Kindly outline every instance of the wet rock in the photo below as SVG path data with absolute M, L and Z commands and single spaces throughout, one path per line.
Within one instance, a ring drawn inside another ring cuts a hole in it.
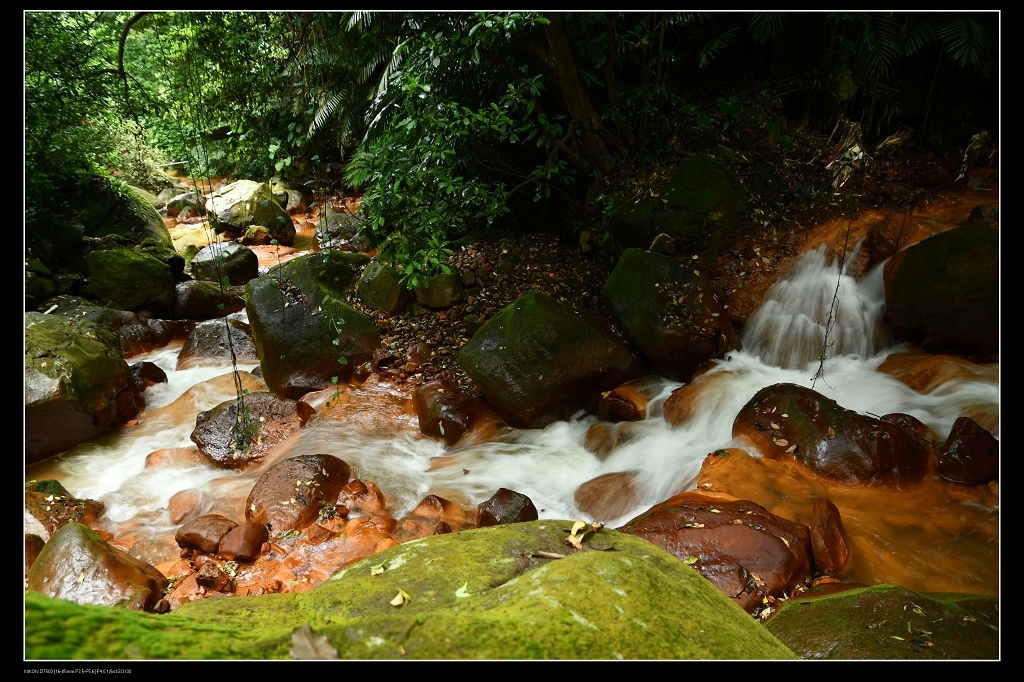
M 218 465 L 239 470 L 247 468 L 262 459 L 269 449 L 306 424 L 316 411 L 305 402 L 280 398 L 268 392 L 252 392 L 242 396 L 241 400 L 235 399 L 224 402 L 212 409 L 197 414 L 196 426 L 190 437 L 204 457 Z M 238 415 L 240 401 L 247 419 L 240 422 Z
M 25 579 L 27 581 L 30 568 L 42 550 L 45 544 L 45 540 L 39 535 L 32 533 L 25 533 Z
M 947 480 L 968 485 L 982 483 L 998 478 L 999 472 L 999 441 L 990 433 L 969 417 L 959 417 L 954 423 L 949 435 L 938 454 L 938 474 Z
M 585 436 L 584 447 L 596 456 L 599 460 L 604 461 L 621 445 L 634 441 L 638 434 L 633 422 L 616 423 L 604 422 L 594 422 L 589 428 Z
M 31 464 L 68 450 L 92 438 L 110 427 L 122 424 L 135 417 L 144 406 L 144 399 L 121 352 L 120 343 L 116 333 L 107 326 L 83 320 L 77 322 L 55 315 L 27 312 L 24 318 L 25 364 L 24 371 L 25 393 L 25 463 Z
M 636 480 L 640 472 L 635 471 L 623 471 L 603 474 L 580 485 L 574 493 L 574 502 L 577 508 L 593 521 L 608 523 L 623 516 L 637 505 L 638 486 Z
M 192 280 L 178 283 L 175 288 L 175 300 L 173 308 L 173 315 L 176 319 L 203 320 L 218 318 L 244 310 L 244 288 L 240 286 L 222 286 L 217 283 L 206 281 Z
M 223 515 L 215 514 L 208 514 L 194 519 L 182 525 L 175 534 L 175 542 L 183 549 L 194 549 L 206 554 L 216 554 L 222 539 L 228 532 L 236 528 L 239 524 Z
M 590 403 L 601 392 L 648 373 L 642 362 L 636 358 L 596 320 L 586 319 L 553 298 L 531 292 L 492 317 L 464 346 L 459 357 L 460 364 L 473 379 L 495 411 L 510 425 L 525 428 L 538 428 L 567 417 Z
M 633 248 L 625 251 L 605 285 L 603 292 L 611 313 L 629 340 L 655 372 L 669 379 L 686 382 L 708 361 L 740 346 L 740 341 L 716 296 L 707 274 L 692 268 L 673 258 Z
M 259 362 L 258 352 L 252 336 L 250 325 L 240 320 L 229 318 L 222 318 L 217 320 L 209 320 L 198 323 L 189 335 L 185 343 L 179 352 L 176 366 L 177 370 L 189 369 L 207 363 L 223 364 L 225 360 L 230 361 L 234 359 L 241 362 Z
M 203 494 L 195 489 L 186 489 L 176 493 L 169 499 L 167 508 L 169 517 L 173 524 L 181 524 L 196 518 L 207 511 L 210 505 Z
M 843 524 L 839 510 L 830 500 L 822 498 L 815 501 L 813 509 L 813 518 L 811 526 L 811 542 L 815 567 L 820 574 L 839 577 L 849 563 L 852 547 L 849 537 Z
M 201 249 L 193 258 L 191 262 L 192 275 L 195 279 L 221 284 L 227 277 L 227 284 L 237 286 L 244 285 L 259 274 L 259 257 L 253 250 L 236 242 L 217 242 Z
M 447 445 L 452 446 L 461 440 L 466 433 L 488 424 L 495 424 L 501 420 L 487 403 L 479 398 L 462 394 L 452 383 L 438 380 L 424 384 L 417 389 L 413 396 L 413 402 L 419 422 L 420 432 L 430 437 L 443 439 Z
M 603 392 L 598 399 L 597 415 L 601 420 L 617 422 L 624 421 L 640 421 L 647 418 L 647 405 L 660 389 L 660 382 L 647 377 L 628 382 L 609 391 Z
M 884 272 L 886 305 L 885 320 L 898 339 L 914 343 L 931 353 L 947 353 L 991 363 L 999 357 L 999 230 L 983 223 L 960 227 L 938 234 L 900 252 L 886 263 Z
M 254 486 L 246 502 L 246 519 L 266 526 L 271 533 L 303 529 L 317 519 L 326 505 L 336 503 L 343 488 L 349 482 L 350 468 L 344 461 L 331 455 L 319 454 L 294 457 L 272 466 Z
M 811 540 L 809 527 L 777 516 L 749 500 L 739 500 L 694 491 L 677 495 L 657 505 L 622 526 L 619 530 L 647 539 L 692 566 L 748 613 L 754 613 L 774 599 L 784 599 L 797 587 L 805 584 L 811 577 Z
M 372 319 L 343 302 L 359 268 L 368 261 L 368 256 L 330 251 L 300 256 L 278 266 L 266 275 L 252 280 L 247 286 L 248 300 L 246 307 L 255 342 L 260 350 L 261 366 L 267 385 L 272 392 L 283 397 L 295 399 L 311 391 L 323 389 L 348 380 L 354 368 L 372 358 L 373 353 L 381 347 L 380 331 Z
M 156 364 L 148 361 L 140 361 L 129 366 L 133 377 L 141 390 L 159 383 L 167 383 L 167 377 L 166 372 Z
M 100 604 L 136 610 L 152 611 L 162 595 L 169 582 L 156 568 L 107 543 L 94 530 L 73 521 L 58 529 L 47 542 L 31 567 L 28 578 L 28 588 L 45 595 L 84 604 Z
M 477 506 L 476 526 L 481 527 L 535 520 L 538 519 L 538 512 L 529 497 L 505 488 L 501 488 L 490 498 Z
M 196 572 L 195 579 L 197 585 L 207 591 L 216 592 L 232 592 L 234 588 L 230 576 L 224 572 L 218 562 L 212 560 L 202 562 Z
M 228 531 L 221 539 L 218 546 L 217 554 L 227 560 L 236 560 L 251 561 L 260 555 L 263 544 L 269 540 L 268 530 L 264 524 L 251 521 L 247 521 Z
M 792 457 L 820 475 L 840 483 L 904 487 L 921 480 L 925 476 L 931 455 L 928 446 L 893 423 L 865 416 L 844 408 L 834 401 L 808 388 L 792 384 L 777 384 L 760 389 L 738 413 L 733 424 L 733 436 L 750 442 L 758 452 L 769 458 Z
M 842 591 L 836 594 L 790 599 L 765 623 L 766 629 L 804 659 L 855 660 L 911 660 L 915 659 L 944 660 L 977 660 L 996 659 L 1000 656 L 998 598 L 993 596 L 940 593 L 920 593 L 897 585 L 882 585 Z
M 57 481 L 53 479 L 27 481 L 25 488 L 25 512 L 40 523 L 38 533 L 46 540 L 58 529 L 71 522 L 77 522 L 90 527 L 95 524 L 104 511 L 105 505 L 102 501 L 90 499 L 77 499 Z

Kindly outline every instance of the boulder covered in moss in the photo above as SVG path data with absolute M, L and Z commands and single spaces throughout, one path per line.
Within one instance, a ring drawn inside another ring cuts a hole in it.
M 32 464 L 70 449 L 94 437 L 109 427 L 119 425 L 135 417 L 144 406 L 144 399 L 133 379 L 131 371 L 122 356 L 118 335 L 110 327 L 83 319 L 75 321 L 58 315 L 27 312 L 24 319 L 25 363 L 25 463 Z
M 31 592 L 26 595 L 25 639 L 27 659 L 266 659 L 321 658 L 402 660 L 567 659 L 794 659 L 792 652 L 692 568 L 645 540 L 607 529 L 585 534 L 580 551 L 566 544 L 573 521 L 548 520 L 505 525 L 432 536 L 400 545 L 355 563 L 316 588 L 305 592 L 203 600 L 186 604 L 163 616 L 57 601 Z
M 766 623 L 767 629 L 805 659 L 833 659 L 888 660 L 892 659 L 967 660 L 997 659 L 999 655 L 999 614 L 997 597 L 971 594 L 931 593 L 922 594 L 897 585 L 881 585 L 842 591 L 838 593 L 789 599 Z

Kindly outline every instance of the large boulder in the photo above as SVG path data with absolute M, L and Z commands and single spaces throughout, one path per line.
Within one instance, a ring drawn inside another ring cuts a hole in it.
M 239 659 L 329 658 L 395 660 L 509 659 L 795 659 L 793 653 L 692 568 L 645 540 L 607 529 L 587 535 L 581 551 L 565 544 L 572 521 L 546 520 L 436 535 L 396 546 L 355 563 L 310 591 L 195 601 L 159 617 L 50 599 L 32 592 L 26 594 L 25 653 L 28 659 L 94 658 Z
M 885 320 L 899 340 L 915 343 L 928 352 L 963 356 L 983 362 L 997 361 L 999 349 L 1000 297 L 1000 256 L 998 228 L 983 224 L 970 224 L 933 236 L 898 253 L 885 264 L 884 273 L 886 307 Z
M 127 358 L 163 347 L 176 339 L 184 339 L 189 331 L 189 323 L 178 320 L 155 319 L 130 311 L 101 307 L 86 299 L 77 296 L 59 295 L 47 300 L 46 304 L 49 314 L 62 317 L 72 324 L 88 321 L 108 326 L 120 335 L 121 355 Z
M 194 279 L 221 283 L 226 279 L 226 285 L 244 285 L 259 274 L 259 257 L 253 250 L 236 242 L 214 243 L 199 250 L 191 261 L 191 269 Z
M 803 659 L 827 660 L 979 660 L 999 658 L 999 598 L 993 596 L 951 593 L 921 593 L 896 585 L 877 585 L 817 596 L 812 593 L 783 603 L 781 608 L 766 621 L 766 629 L 780 639 Z
M 358 286 L 358 294 L 363 303 L 371 309 L 385 312 L 389 315 L 393 315 L 404 307 L 412 294 L 409 290 L 400 280 L 399 274 L 390 265 L 375 261 L 366 265 L 359 279 Z
M 68 450 L 94 437 L 108 428 L 133 419 L 144 406 L 144 400 L 121 353 L 120 341 L 116 333 L 107 326 L 84 320 L 75 322 L 56 315 L 28 312 L 25 316 L 25 463 L 31 464 Z
M 597 394 L 648 373 L 646 366 L 596 321 L 588 321 L 567 306 L 544 294 L 530 292 L 496 314 L 478 330 L 461 351 L 460 362 L 498 414 L 510 425 L 521 428 L 541 428 L 555 421 L 566 419 L 596 400 Z
M 218 283 L 207 281 L 192 280 L 176 284 L 173 314 L 176 319 L 187 320 L 208 320 L 244 310 L 244 286 L 222 286 Z
M 241 398 L 225 401 L 211 409 L 199 413 L 196 418 L 196 426 L 190 436 L 202 455 L 216 465 L 239 470 L 248 468 L 261 461 L 268 451 L 307 423 L 316 412 L 308 403 L 279 397 L 266 391 L 246 392 Z
M 809 388 L 783 383 L 762 388 L 747 402 L 734 419 L 732 437 L 747 441 L 763 456 L 776 459 L 791 458 L 803 464 L 819 475 L 845 485 L 872 485 L 905 488 L 922 480 L 934 453 L 924 441 L 899 425 L 900 420 L 876 419 L 844 408 L 835 401 Z
M 622 248 L 638 247 L 647 248 L 658 234 L 668 235 L 677 250 L 690 253 L 706 249 L 712 240 L 724 236 L 740 215 L 745 201 L 745 192 L 738 178 L 720 161 L 707 157 L 693 157 L 681 163 L 655 197 L 645 197 L 633 203 L 624 204 L 609 217 L 608 229 Z
M 328 505 L 334 505 L 344 487 L 349 481 L 351 473 L 349 465 L 339 458 L 328 454 L 315 454 L 292 457 L 276 464 L 264 473 L 251 490 L 245 505 L 246 520 L 263 525 L 272 533 L 304 529 L 316 520 Z
M 229 184 L 214 192 L 207 202 L 207 210 L 216 216 L 216 228 L 218 232 L 227 232 L 234 235 L 240 235 L 252 226 L 261 226 L 267 229 L 272 239 L 285 246 L 292 246 L 295 236 L 295 226 L 290 217 L 274 197 L 270 185 L 249 180 L 240 180 Z
M 271 391 L 285 398 L 298 398 L 308 392 L 326 388 L 337 382 L 347 381 L 355 367 L 371 360 L 381 344 L 380 331 L 372 319 L 343 302 L 359 268 L 370 259 L 366 255 L 327 251 L 298 257 L 272 269 L 268 274 L 250 281 L 247 285 L 248 300 L 246 307 L 261 363 L 264 378 Z
M 83 237 L 103 237 L 109 235 L 116 235 L 128 238 L 133 244 L 141 244 L 149 237 L 166 246 L 172 246 L 170 234 L 162 218 L 149 199 L 144 191 L 106 178 L 96 177 L 88 185 L 88 189 L 74 200 L 77 205 L 76 218 L 84 228 Z
M 654 371 L 669 379 L 687 382 L 703 364 L 731 350 L 740 348 L 740 341 L 716 296 L 708 276 L 670 257 L 637 249 L 626 249 L 605 285 L 603 292 L 612 314 L 629 340 L 638 350 Z
M 153 611 L 162 597 L 169 580 L 154 567 L 107 543 L 93 530 L 77 522 L 71 522 L 57 529 L 47 542 L 32 565 L 28 578 L 28 589 L 49 596 L 83 604 L 97 604 L 122 607 L 133 610 Z
M 127 249 L 93 250 L 86 258 L 86 264 L 91 280 L 92 291 L 104 306 L 132 311 L 149 310 L 159 316 L 167 317 L 174 306 L 176 281 L 171 269 L 166 263 L 151 255 Z
M 249 324 L 233 318 L 223 318 L 199 322 L 190 333 L 178 355 L 176 365 L 177 370 L 187 369 L 205 364 L 215 364 L 222 365 L 226 362 L 238 361 L 245 362 L 258 362 L 259 360 Z
M 721 495 L 692 491 L 679 494 L 655 506 L 622 526 L 618 530 L 644 538 L 691 565 L 745 611 L 755 613 L 775 599 L 782 599 L 810 580 L 812 565 L 811 533 L 808 527 L 773 514 L 754 502 L 729 498 Z

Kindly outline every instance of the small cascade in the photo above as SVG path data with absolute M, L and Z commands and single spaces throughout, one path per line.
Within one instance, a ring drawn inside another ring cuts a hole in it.
M 815 250 L 804 253 L 795 260 L 786 276 L 774 284 L 768 292 L 762 305 L 754 314 L 745 328 L 741 338 L 744 350 L 758 357 L 766 364 L 786 369 L 803 369 L 810 363 L 817 363 L 824 350 L 826 358 L 841 355 L 869 359 L 893 342 L 883 320 L 884 296 L 881 265 L 877 266 L 859 283 L 846 272 L 846 268 L 829 257 L 827 247 L 821 246 Z

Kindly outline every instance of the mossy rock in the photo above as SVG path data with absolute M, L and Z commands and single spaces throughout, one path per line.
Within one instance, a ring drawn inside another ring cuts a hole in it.
M 933 593 L 922 594 L 897 585 L 882 585 L 844 591 L 829 595 L 789 599 L 766 623 L 767 629 L 804 659 L 995 659 L 999 657 L 999 618 L 997 597 L 970 594 Z
M 692 568 L 647 541 L 608 528 L 586 536 L 583 551 L 573 551 L 565 542 L 573 521 L 545 520 L 476 529 L 409 542 L 359 561 L 308 592 L 204 600 L 183 605 L 163 616 L 56 601 L 31 592 L 26 595 L 26 659 L 160 658 L 217 659 L 285 659 L 302 656 L 302 641 L 319 640 L 321 656 L 346 659 L 427 660 L 475 659 L 793 659 L 795 655 Z M 565 555 L 560 559 L 542 558 L 540 552 Z

